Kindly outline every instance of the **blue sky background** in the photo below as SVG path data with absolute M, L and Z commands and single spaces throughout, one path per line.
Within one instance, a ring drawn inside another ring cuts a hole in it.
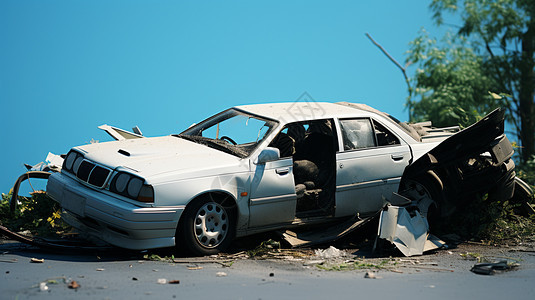
M 18 176 L 25 172 L 24 163 L 35 164 L 44 160 L 48 152 L 64 154 L 73 146 L 87 143 L 92 139 L 102 142 L 112 140 L 96 126 L 107 124 L 127 129 L 137 125 L 146 136 L 166 135 L 180 132 L 191 124 L 229 107 L 244 104 L 296 101 L 305 91 L 316 101 L 339 101 L 362 102 L 389 113 L 402 120 L 408 120 L 408 114 L 404 107 L 407 89 L 401 73 L 364 35 L 368 32 L 403 64 L 409 43 L 423 26 L 433 35 L 441 35 L 447 29 L 434 27 L 428 7 L 429 0 L 381 1 L 100 1 L 35 1 L 1 0 L 0 6 L 0 101 L 3 113 L 0 119 L 0 132 L 2 168 L 0 175 L 0 192 L 7 193 Z

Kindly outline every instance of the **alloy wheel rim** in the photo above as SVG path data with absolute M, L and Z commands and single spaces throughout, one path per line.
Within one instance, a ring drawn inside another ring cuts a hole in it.
M 220 245 L 227 235 L 228 232 L 229 222 L 228 216 L 225 209 L 219 204 L 214 202 L 210 202 L 203 205 L 197 212 L 193 226 L 196 239 L 204 248 L 214 248 Z

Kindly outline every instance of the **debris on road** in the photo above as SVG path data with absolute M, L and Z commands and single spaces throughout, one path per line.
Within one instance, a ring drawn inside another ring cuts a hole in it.
M 44 259 L 31 258 L 30 261 L 32 263 L 44 263 Z
M 472 252 L 468 252 L 464 253 L 460 253 L 459 255 L 465 259 L 470 260 L 476 260 L 477 262 L 481 262 L 481 254 Z
M 80 288 L 80 285 L 75 281 L 73 280 L 69 282 L 68 287 L 70 289 L 76 289 Z
M 315 254 L 318 258 L 327 259 L 338 258 L 346 256 L 345 252 L 336 248 L 332 246 L 331 246 L 327 249 L 317 249 L 315 250 Z
M 426 251 L 434 250 L 442 247 L 446 245 L 443 241 L 428 233 L 429 227 L 427 220 L 416 210 L 409 211 L 404 207 L 388 205 L 383 210 L 380 215 L 379 225 L 377 238 L 382 238 L 392 243 L 406 256 L 421 255 Z
M 227 273 L 225 272 L 217 272 L 216 275 L 218 277 L 226 277 L 227 275 Z
M 397 260 L 390 258 L 386 259 L 382 258 L 373 258 L 369 259 L 356 257 L 351 259 L 342 259 L 344 260 L 336 259 L 324 262 L 326 263 L 315 265 L 320 269 L 327 271 L 342 271 L 365 270 L 388 270 L 393 269 L 397 264 Z
M 303 266 L 308 266 L 319 265 L 325 263 L 325 260 L 308 260 L 303 263 Z
M 486 262 L 476 263 L 471 269 L 472 272 L 477 274 L 484 275 L 493 275 L 497 272 L 509 271 L 515 269 L 519 267 L 519 264 L 515 262 L 510 262 L 507 260 L 499 260 L 501 261 L 490 262 Z
M 374 215 L 366 218 L 360 218 L 357 214 L 347 221 L 319 230 L 319 229 L 298 231 L 287 230 L 283 232 L 279 231 L 278 234 L 293 247 L 302 247 L 316 245 L 328 242 L 332 242 L 342 238 L 362 227 L 377 217 L 378 213 Z
M 264 241 L 254 249 L 246 252 L 251 257 L 262 257 L 270 253 L 280 253 L 281 246 L 280 242 L 271 239 Z
M 41 291 L 48 291 L 49 287 L 48 287 L 46 282 L 41 282 L 39 285 L 40 292 Z
M 375 272 L 366 272 L 364 278 L 373 279 L 380 279 L 383 277 L 377 276 Z

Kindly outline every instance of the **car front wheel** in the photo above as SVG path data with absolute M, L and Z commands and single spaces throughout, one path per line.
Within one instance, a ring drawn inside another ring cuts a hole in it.
M 441 206 L 445 203 L 444 198 L 439 186 L 435 183 L 427 178 L 423 177 L 416 180 L 407 180 L 405 183 L 405 187 L 402 193 L 405 197 L 411 199 L 423 216 L 426 217 L 431 229 L 437 226 L 441 217 Z
M 177 237 L 181 237 L 182 245 L 177 245 L 180 247 L 184 246 L 194 255 L 202 256 L 216 254 L 228 247 L 234 236 L 235 229 L 234 219 L 234 215 L 232 207 L 225 206 L 220 202 L 215 201 L 209 197 L 205 197 L 197 200 L 189 205 L 184 212 L 183 219 L 177 231 Z

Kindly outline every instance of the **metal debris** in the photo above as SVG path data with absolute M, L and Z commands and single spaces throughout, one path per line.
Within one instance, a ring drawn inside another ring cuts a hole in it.
M 425 252 L 443 247 L 445 243 L 436 237 L 428 233 L 429 227 L 426 219 L 416 210 L 409 212 L 406 208 L 402 207 L 388 205 L 381 212 L 377 237 L 391 242 L 406 256 L 421 255 Z
M 515 269 L 519 267 L 519 264 L 514 262 L 510 262 L 506 260 L 499 260 L 501 261 L 489 262 L 484 262 L 475 264 L 471 269 L 472 272 L 477 274 L 484 275 L 493 275 L 497 272 L 500 272 L 507 271 Z
M 297 232 L 289 230 L 282 232 L 278 232 L 281 237 L 285 240 L 293 247 L 301 247 L 315 245 L 335 241 L 343 237 L 360 228 L 378 216 L 378 213 L 370 217 L 362 219 L 357 215 L 346 221 L 337 225 L 328 227 L 322 230 L 317 229 Z

